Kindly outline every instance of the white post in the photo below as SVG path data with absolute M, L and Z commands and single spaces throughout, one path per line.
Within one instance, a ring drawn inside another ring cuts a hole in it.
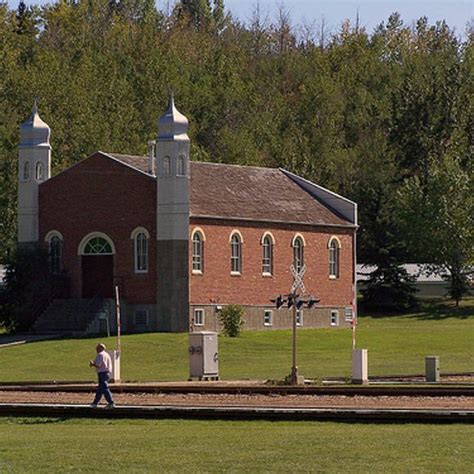
M 120 352 L 121 350 L 121 321 L 120 308 L 119 289 L 117 284 L 115 287 L 116 307 L 117 329 L 117 351 Z
M 356 349 L 352 351 L 352 384 L 368 384 L 368 353 L 367 349 Z
M 116 308 L 117 328 L 117 341 L 116 350 L 109 351 L 112 361 L 112 382 L 120 382 L 121 378 L 121 368 L 120 364 L 121 352 L 121 323 L 120 308 L 119 289 L 117 285 L 115 287 Z

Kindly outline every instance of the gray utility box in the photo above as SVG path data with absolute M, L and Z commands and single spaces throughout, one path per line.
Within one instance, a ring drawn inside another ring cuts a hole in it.
M 425 366 L 426 382 L 440 382 L 440 373 L 439 356 L 425 356 Z
M 199 378 L 199 380 L 218 380 L 218 336 L 216 332 L 208 331 L 202 331 L 200 332 L 194 332 L 189 334 L 189 352 L 190 378 Z

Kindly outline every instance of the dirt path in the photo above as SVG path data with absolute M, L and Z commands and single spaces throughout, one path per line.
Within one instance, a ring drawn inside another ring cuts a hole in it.
M 383 396 L 377 397 L 353 396 L 285 395 L 235 395 L 213 394 L 118 394 L 114 394 L 115 402 L 119 405 L 162 405 L 211 407 L 216 406 L 281 407 L 306 407 L 310 408 L 327 407 L 370 408 L 419 408 L 474 409 L 474 397 L 399 397 Z M 0 391 L 0 403 L 63 403 L 86 404 L 92 402 L 93 394 L 81 393 L 51 392 L 26 392 Z

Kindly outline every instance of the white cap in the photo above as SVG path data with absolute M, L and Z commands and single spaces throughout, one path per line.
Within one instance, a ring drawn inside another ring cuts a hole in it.
M 190 141 L 187 132 L 189 123 L 187 118 L 177 110 L 174 104 L 174 98 L 172 93 L 167 111 L 160 117 L 158 124 L 158 140 L 165 141 Z
M 28 119 L 20 126 L 20 146 L 26 146 L 49 145 L 50 133 L 51 131 L 49 126 L 43 121 L 39 115 L 36 101 L 35 99 L 33 107 L 32 113 Z

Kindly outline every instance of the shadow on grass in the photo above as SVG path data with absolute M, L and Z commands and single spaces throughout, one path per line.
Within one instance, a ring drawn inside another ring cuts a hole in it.
M 408 312 L 386 312 L 366 311 L 362 308 L 361 312 L 363 317 L 378 319 L 394 317 L 400 317 L 412 319 L 437 321 L 449 319 L 456 319 L 465 320 L 471 318 L 474 320 L 474 298 L 470 298 L 461 301 L 457 308 L 453 301 L 444 299 L 420 300 L 417 307 Z
M 52 418 L 48 417 L 36 417 L 32 418 L 20 417 L 16 418 L 12 417 L 7 419 L 9 423 L 24 425 L 35 425 L 52 424 L 56 424 L 65 422 L 69 420 L 69 417 L 56 417 Z
M 474 299 L 466 300 L 460 303 L 460 306 L 456 307 L 454 302 L 444 300 L 435 302 L 428 302 L 423 304 L 420 312 L 409 316 L 411 319 L 428 320 L 434 320 L 459 319 L 464 320 L 470 318 L 474 318 Z

